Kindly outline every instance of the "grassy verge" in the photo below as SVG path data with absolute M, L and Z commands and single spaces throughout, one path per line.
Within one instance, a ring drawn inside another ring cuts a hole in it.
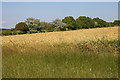
M 3 78 L 117 78 L 118 76 L 118 45 L 119 41 L 102 41 L 98 40 L 97 42 L 92 41 L 75 44 L 66 44 L 66 43 L 50 45 L 45 44 L 37 47 L 36 49 L 34 48 L 29 47 L 25 48 L 24 46 L 25 51 L 20 52 L 22 51 L 20 50 L 24 48 L 15 49 L 14 46 L 9 47 L 3 46 L 3 74 Z

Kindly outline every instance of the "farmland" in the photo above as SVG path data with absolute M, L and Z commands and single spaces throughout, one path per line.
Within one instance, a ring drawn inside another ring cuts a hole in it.
M 50 32 L 44 33 L 26 34 L 22 35 L 2 36 L 2 63 L 3 67 L 2 70 L 3 70 L 2 74 L 4 78 L 29 78 L 27 77 L 36 78 L 117 78 L 118 76 L 118 42 L 119 44 L 118 37 L 118 27 L 108 27 L 106 28 L 84 29 L 69 31 Z

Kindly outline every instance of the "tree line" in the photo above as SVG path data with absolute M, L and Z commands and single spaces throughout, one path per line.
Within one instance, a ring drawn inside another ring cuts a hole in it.
M 76 19 L 75 20 L 72 16 L 69 16 L 65 17 L 65 18 L 61 20 L 59 19 L 55 19 L 54 21 L 47 23 L 49 22 L 40 22 L 40 19 L 30 18 L 28 18 L 24 21 L 26 22 L 20 22 L 15 25 L 15 28 L 10 28 L 12 29 L 5 31 L 7 30 L 2 31 L 2 35 L 11 35 L 20 34 L 24 34 L 28 33 L 29 34 L 33 33 L 46 32 L 61 31 L 75 30 L 82 29 L 95 28 L 110 27 L 116 26 L 120 26 L 120 20 L 114 20 L 114 22 L 107 22 L 97 17 L 98 18 L 93 18 L 93 19 L 89 17 L 83 16 L 81 16 Z

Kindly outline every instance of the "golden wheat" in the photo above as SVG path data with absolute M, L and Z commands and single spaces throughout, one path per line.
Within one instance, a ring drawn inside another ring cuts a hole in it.
M 29 44 L 30 45 L 37 43 L 35 44 L 42 44 L 46 43 L 48 44 L 59 43 L 63 42 L 70 43 L 75 43 L 83 41 L 94 40 L 96 40 L 104 38 L 108 40 L 113 40 L 118 39 L 118 27 L 111 27 L 107 28 L 103 28 L 89 29 L 84 29 L 72 31 L 56 32 L 41 33 L 31 34 L 17 35 L 7 36 L 3 36 L 2 39 L 2 45 L 3 45 L 7 44 L 6 45 L 10 44 L 13 45 L 12 41 L 13 42 L 16 44 L 27 45 Z
M 20 35 L 8 36 L 3 36 L 2 39 L 3 65 L 3 77 L 22 77 L 24 78 L 29 77 L 33 78 L 34 77 L 44 77 L 42 78 L 49 77 L 69 77 L 67 76 L 75 77 L 79 77 L 86 78 L 87 74 L 89 79 L 89 77 L 101 78 L 99 77 L 117 77 L 118 73 L 118 64 L 117 66 L 118 60 L 118 54 L 115 54 L 117 50 L 112 50 L 117 48 L 113 48 L 113 49 L 108 46 L 108 48 L 103 48 L 107 46 L 102 46 L 101 42 L 98 47 L 100 48 L 98 49 L 97 49 L 93 47 L 97 45 L 92 45 L 88 43 L 85 43 L 86 46 L 82 49 L 87 49 L 83 52 L 82 50 L 81 43 L 79 47 L 75 46 L 70 46 L 68 44 L 71 43 L 75 44 L 84 41 L 103 39 L 104 38 L 108 40 L 114 40 L 118 39 L 118 27 L 110 27 L 108 28 L 104 28 L 88 29 L 84 29 L 72 31 L 56 32 L 41 33 L 31 34 Z M 113 54 L 107 54 L 104 52 L 105 54 L 101 54 L 97 55 L 97 54 L 92 55 L 91 53 L 99 53 L 97 52 L 103 53 L 102 49 L 103 50 L 105 51 L 107 49 L 111 50 L 107 52 L 108 53 L 115 51 Z M 62 47 L 67 45 L 64 44 L 57 47 L 54 45 L 59 44 L 63 42 L 68 43 L 67 46 L 69 47 Z M 12 55 L 8 53 L 20 53 L 20 55 Z M 21 55 L 23 52 L 23 53 L 27 53 L 24 55 Z M 83 54 L 81 53 L 89 53 L 87 54 L 89 55 Z M 38 53 L 34 55 L 31 55 L 35 53 Z M 61 54 L 59 55 L 53 55 L 55 54 Z M 31 74 L 34 72 L 35 75 Z M 7 55 L 5 54 L 3 53 L 7 53 Z M 28 53 L 30 55 L 26 55 Z M 50 46 L 53 45 L 52 47 Z M 55 63 L 60 63 L 58 64 Z
M 75 44 L 79 43 L 83 41 L 90 41 L 92 40 L 97 41 L 99 39 L 103 39 L 103 38 L 107 40 L 117 40 L 118 38 L 118 27 L 110 27 L 106 28 L 99 28 L 89 29 L 85 29 L 70 31 L 66 31 L 54 32 L 42 33 L 30 34 L 18 35 L 6 36 L 2 36 L 2 49 L 6 48 L 4 49 L 7 50 L 11 50 L 11 51 L 13 50 L 17 52 L 19 51 L 22 52 L 34 49 L 37 50 L 41 50 L 46 49 L 47 51 L 47 46 L 54 46 L 55 44 L 68 43 L 68 44 L 71 43 Z

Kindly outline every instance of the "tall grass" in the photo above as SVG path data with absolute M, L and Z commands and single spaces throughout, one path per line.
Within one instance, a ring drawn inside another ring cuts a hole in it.
M 3 77 L 6 78 L 22 78 L 29 78 L 27 77 L 36 78 L 114 78 L 118 77 L 118 45 L 117 47 L 118 41 L 110 41 L 112 42 L 106 41 L 100 41 L 96 42 L 92 41 L 93 42 L 87 42 L 76 44 L 77 45 L 71 44 L 67 44 L 65 43 L 57 45 L 58 44 L 51 46 L 46 46 L 46 48 L 43 48 L 43 45 L 41 50 L 34 50 L 34 49 L 24 52 L 10 51 L 9 52 L 4 50 L 3 53 Z M 108 47 L 105 46 L 108 45 Z M 7 47 L 6 50 L 8 49 Z
M 115 28 L 100 28 L 99 30 L 95 29 L 76 31 L 61 32 L 45 33 L 38 34 L 24 35 L 6 36 L 2 37 L 2 42 L 3 40 L 2 47 L 2 59 L 3 63 L 2 70 L 3 70 L 2 74 L 3 78 L 118 78 L 118 56 L 119 48 L 120 41 L 118 40 L 117 27 Z

